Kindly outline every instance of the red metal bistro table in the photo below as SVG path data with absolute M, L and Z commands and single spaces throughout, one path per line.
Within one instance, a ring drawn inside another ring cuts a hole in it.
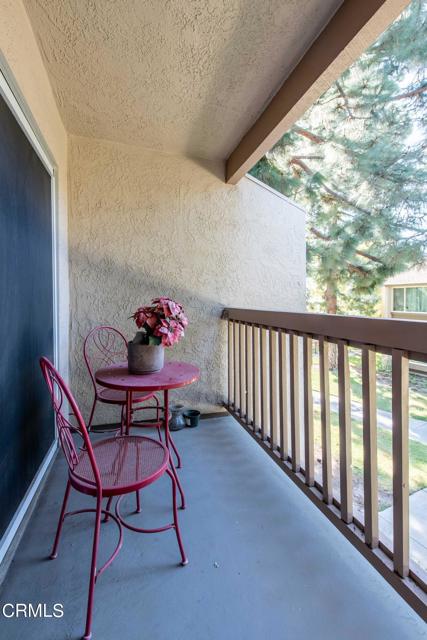
M 98 370 L 95 374 L 96 383 L 107 388 L 126 392 L 126 431 L 128 435 L 132 422 L 132 393 L 137 392 L 158 392 L 163 391 L 164 397 L 164 422 L 166 446 L 170 449 L 169 422 L 169 390 L 180 388 L 191 384 L 199 379 L 200 371 L 196 366 L 183 362 L 167 361 L 161 371 L 152 374 L 136 375 L 129 373 L 127 362 L 112 365 Z M 185 498 L 171 455 L 170 464 L 178 485 L 181 496 L 181 507 L 185 509 Z

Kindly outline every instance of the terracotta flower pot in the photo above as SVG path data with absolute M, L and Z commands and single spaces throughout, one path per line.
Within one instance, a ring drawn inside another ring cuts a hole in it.
M 153 345 L 141 344 L 140 342 L 130 341 L 128 344 L 128 369 L 131 374 L 141 375 L 160 371 L 164 365 L 164 349 L 163 345 Z

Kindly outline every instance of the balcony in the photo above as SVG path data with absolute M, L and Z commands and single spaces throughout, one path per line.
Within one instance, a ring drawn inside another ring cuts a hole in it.
M 112 566 L 97 584 L 93 636 L 107 640 L 123 636 L 127 640 L 181 638 L 225 639 L 308 636 L 335 639 L 363 637 L 379 640 L 403 640 L 420 636 L 425 632 L 424 623 L 395 591 L 244 431 L 231 416 L 202 421 L 198 429 L 187 429 L 176 434 L 176 441 L 184 455 L 184 467 L 181 472 L 188 499 L 188 508 L 180 513 L 183 534 L 190 561 L 187 567 L 178 567 L 179 555 L 173 533 L 143 536 L 126 531 L 124 546 Z M 89 554 L 88 538 L 92 535 L 92 516 L 83 516 L 67 521 L 57 561 L 47 560 L 66 481 L 66 468 L 62 457 L 58 457 L 41 495 L 37 509 L 32 516 L 3 587 L 1 602 L 64 603 L 64 616 L 60 619 L 2 619 L 2 635 L 10 640 L 21 639 L 26 632 L 45 640 L 78 637 L 86 604 Z M 148 524 L 159 522 L 170 509 L 169 483 L 165 479 L 143 492 L 143 514 L 131 516 Z M 101 525 L 101 561 L 109 555 L 116 542 L 116 529 L 113 522 Z M 74 493 L 73 506 L 86 504 L 86 499 Z M 128 504 L 132 510 L 134 498 L 130 495 Z
M 0 637 L 77 638 L 84 628 L 93 519 L 89 513 L 66 521 L 57 560 L 48 561 L 67 475 L 62 455 L 55 457 L 58 441 L 39 364 L 40 355 L 49 356 L 74 393 L 87 419 L 94 397 L 82 352 L 84 338 L 97 324 L 113 325 L 129 340 L 136 329 L 128 317 L 136 307 L 164 294 L 182 302 L 191 322 L 185 337 L 168 355 L 172 359 L 195 363 L 201 370 L 200 382 L 173 394 L 173 399 L 209 415 L 198 428 L 175 434 L 184 465 L 179 472 L 189 505 L 179 516 L 190 565 L 181 568 L 173 532 L 144 536 L 125 531 L 125 545 L 96 585 L 93 638 L 135 640 L 262 640 L 270 636 L 333 639 L 404 640 L 424 635 L 427 616 L 427 555 L 423 520 L 411 525 L 410 423 L 408 417 L 408 361 L 427 362 L 427 323 L 306 315 L 305 210 L 246 173 L 356 57 L 398 16 L 406 0 L 383 0 L 373 3 L 343 0 L 266 3 L 125 2 L 122 10 L 101 0 L 68 3 L 51 0 L 0 1 L 0 131 L 6 141 L 0 153 L 0 213 L 7 230 L 1 236 L 1 289 L 6 311 L 1 314 L 0 545 Z M 389 474 L 383 509 L 378 458 L 376 379 L 378 356 L 391 359 L 391 397 L 388 438 Z M 142 492 L 142 515 L 132 514 L 132 495 L 124 502 L 137 526 L 154 527 L 170 512 L 170 486 L 163 479 Z M 362 460 L 356 474 L 354 459 L 350 358 L 360 361 L 359 442 Z M 116 544 L 116 528 L 112 522 L 102 524 L 100 562 L 109 557 Z M 97 407 L 95 425 L 117 421 L 117 407 Z M 336 398 L 331 398 L 328 356 L 337 350 Z M 28 617 L 27 605 L 37 609 L 40 602 L 47 615 L 41 618 Z M 74 508 L 85 508 L 90 499 L 73 494 Z M 49 617 L 56 602 L 65 607 L 62 618 Z M 8 618 L 8 604 L 22 613 Z M 235 308 L 228 306 L 273 309 L 269 312 Z

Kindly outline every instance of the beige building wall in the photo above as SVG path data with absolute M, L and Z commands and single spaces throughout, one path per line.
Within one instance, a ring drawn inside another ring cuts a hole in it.
M 391 317 L 401 319 L 406 319 L 427 320 L 426 313 L 404 312 L 393 311 L 393 288 L 398 287 L 427 286 L 427 263 L 419 266 L 391 277 L 386 280 L 382 288 L 382 315 L 385 317 Z
M 92 396 L 89 378 L 82 362 L 83 339 L 91 328 L 100 323 L 111 323 L 131 338 L 136 330 L 129 317 L 135 308 L 159 295 L 168 295 L 182 302 L 191 322 L 184 340 L 166 353 L 166 357 L 194 362 L 202 369 L 202 381 L 181 392 L 174 392 L 172 401 L 182 400 L 188 405 L 207 411 L 217 410 L 225 397 L 227 380 L 226 349 L 226 324 L 219 319 L 224 306 L 304 311 L 305 307 L 305 216 L 303 210 L 285 198 L 247 177 L 234 187 L 223 183 L 223 163 L 199 162 L 183 157 L 103 141 L 71 136 L 69 149 L 71 334 L 71 382 L 87 417 Z M 94 422 L 99 423 L 115 420 L 118 411 L 101 408 Z
M 0 67 L 37 135 L 44 143 L 52 160 L 57 178 L 58 247 L 59 251 L 58 277 L 59 285 L 59 366 L 62 373 L 67 377 L 68 367 L 68 325 L 69 311 L 67 223 L 67 134 L 61 120 L 48 78 L 29 20 L 21 0 L 0 0 Z

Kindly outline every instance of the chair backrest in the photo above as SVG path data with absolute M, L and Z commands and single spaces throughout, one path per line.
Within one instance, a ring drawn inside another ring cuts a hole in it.
M 89 332 L 84 342 L 83 352 L 85 361 L 96 393 L 98 389 L 95 377 L 95 373 L 98 369 L 118 362 L 122 362 L 127 360 L 127 341 L 124 335 L 118 330 L 109 326 L 97 326 Z
M 78 436 L 82 439 L 84 448 L 89 458 L 93 473 L 94 483 L 101 490 L 101 483 L 99 471 L 96 462 L 88 432 L 84 420 L 73 396 L 67 385 L 53 365 L 45 356 L 40 359 L 40 366 L 50 394 L 55 416 L 59 441 L 71 472 L 73 472 L 79 461 L 79 453 L 74 440 L 74 435 Z M 73 414 L 76 420 L 76 426 L 72 425 L 66 416 L 66 412 Z

